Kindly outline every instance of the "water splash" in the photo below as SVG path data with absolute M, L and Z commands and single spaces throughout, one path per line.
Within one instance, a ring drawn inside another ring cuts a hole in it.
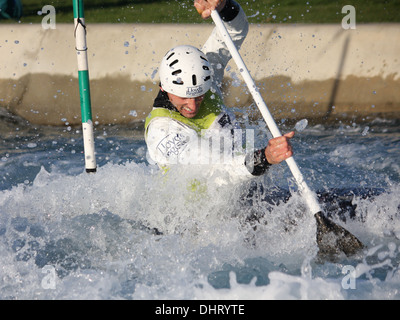
M 334 216 L 336 222 L 343 225 L 367 245 L 367 250 L 356 257 L 340 257 L 337 262 L 318 261 L 316 257 L 315 220 L 304 214 L 305 208 L 301 195 L 293 193 L 290 198 L 266 202 L 264 197 L 274 186 L 287 187 L 290 175 L 284 165 L 272 167 L 268 175 L 258 178 L 253 182 L 233 186 L 216 184 L 215 179 L 224 177 L 217 174 L 210 180 L 202 179 L 206 187 L 195 193 L 189 188 L 192 171 L 171 171 L 168 177 L 159 174 L 157 167 L 146 162 L 143 135 L 121 127 L 109 127 L 96 130 L 97 153 L 101 159 L 97 174 L 88 175 L 84 172 L 78 130 L 50 132 L 24 127 L 23 123 L 12 124 L 11 120 L 1 127 L 3 141 L 0 168 L 5 177 L 0 194 L 0 250 L 1 258 L 0 297 L 4 299 L 219 299 L 227 298 L 248 299 L 399 299 L 399 268 L 400 226 L 397 222 L 400 209 L 398 195 L 400 191 L 396 152 L 396 130 L 385 122 L 381 127 L 371 123 L 368 135 L 363 136 L 361 126 L 342 127 L 334 130 L 321 126 L 306 127 L 295 146 L 302 168 L 312 184 L 323 180 L 323 187 L 347 187 L 354 195 L 347 207 L 342 207 L 344 219 Z M 344 266 L 355 269 L 355 290 L 342 285 L 350 274 L 343 274 Z M 249 126 L 257 129 L 257 139 L 267 141 L 265 126 L 247 118 Z M 380 191 L 367 197 L 352 186 L 353 181 L 358 188 L 379 187 Z M 53 275 L 45 270 L 55 270 L 54 287 L 43 285 L 44 279 Z M 347 210 L 355 208 L 356 219 L 351 219 Z M 35 148 L 28 148 L 29 143 L 37 144 Z M 383 155 L 386 159 L 384 164 L 379 160 Z M 363 139 L 369 139 L 367 149 Z M 339 200 L 345 195 L 337 194 Z M 247 197 L 250 188 L 254 191 Z
M 298 121 L 295 125 L 295 130 L 299 132 L 301 132 L 305 130 L 308 124 L 308 120 L 306 119 L 305 119 Z

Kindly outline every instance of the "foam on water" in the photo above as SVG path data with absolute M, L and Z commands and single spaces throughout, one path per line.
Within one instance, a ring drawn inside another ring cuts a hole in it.
M 21 184 L 0 192 L 0 253 L 1 257 L 0 298 L 35 299 L 102 299 L 117 298 L 140 299 L 300 299 L 399 298 L 399 229 L 398 215 L 399 201 L 395 195 L 399 193 L 399 185 L 371 200 L 355 199 L 364 223 L 348 222 L 346 227 L 375 249 L 354 260 L 343 260 L 338 263 L 316 263 L 315 224 L 312 217 L 299 214 L 298 208 L 302 206 L 301 197 L 295 195 L 286 203 L 276 206 L 267 218 L 268 224 L 259 223 L 256 231 L 240 223 L 238 202 L 234 200 L 243 189 L 209 184 L 201 197 L 193 198 L 193 194 L 184 183 L 188 178 L 171 175 L 170 180 L 162 178 L 152 166 L 131 162 L 123 164 L 109 164 L 99 168 L 98 173 L 90 175 L 84 173 L 73 176 L 55 170 L 50 173 L 42 168 L 31 185 Z M 343 290 L 341 268 L 346 264 L 353 265 L 357 271 L 357 290 Z M 43 271 L 46 266 L 54 266 L 57 275 L 54 288 L 48 290 L 43 282 L 46 276 Z M 297 227 L 284 231 L 288 219 L 296 221 Z M 153 227 L 158 228 L 164 235 L 154 232 Z M 249 243 L 249 239 L 256 242 L 256 247 Z
M 221 173 L 217 173 L 210 179 L 203 179 L 201 172 L 196 172 L 197 181 L 193 184 L 193 167 L 190 171 L 170 169 L 167 178 L 145 160 L 145 147 L 141 133 L 137 136 L 97 131 L 96 144 L 99 167 L 96 174 L 84 174 L 79 132 L 72 130 L 61 134 L 21 128 L 13 137 L 14 124 L 1 132 L 4 143 L 1 147 L 0 170 L 3 175 L 0 205 L 0 299 L 400 299 L 400 219 L 400 182 L 398 138 L 398 127 L 384 125 L 382 130 L 370 123 L 367 133 L 362 126 L 340 127 L 336 129 L 308 125 L 295 139 L 298 162 L 312 189 L 349 188 L 355 195 L 351 203 L 356 209 L 356 218 L 343 221 L 337 215 L 331 218 L 361 239 L 368 247 L 356 257 L 338 257 L 337 261 L 320 261 L 317 256 L 315 219 L 310 216 L 284 164 L 272 168 L 269 174 L 249 182 L 231 185 Z M 288 187 L 293 195 L 286 201 L 265 203 L 258 187 L 246 201 L 241 200 L 254 185 Z M 356 188 L 376 188 L 380 191 L 369 198 L 357 193 Z M 260 140 L 266 139 L 263 131 L 255 136 Z M 250 223 L 245 221 L 247 216 L 258 217 Z

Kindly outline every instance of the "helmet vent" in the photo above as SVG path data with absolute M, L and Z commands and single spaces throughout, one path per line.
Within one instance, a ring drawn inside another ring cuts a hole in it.
M 196 75 L 192 75 L 192 82 L 194 86 L 197 84 L 197 80 Z
M 171 67 L 180 61 L 177 59 L 175 60 L 169 65 Z
M 185 83 L 181 80 L 183 79 L 178 78 L 177 80 L 173 80 L 172 83 L 178 85 L 182 85 Z
M 175 53 L 176 52 L 172 52 L 166 59 L 167 60 L 169 60 Z
M 175 71 L 174 72 L 173 70 L 172 75 L 174 75 L 174 76 L 179 74 L 183 72 L 182 71 L 181 69 Z

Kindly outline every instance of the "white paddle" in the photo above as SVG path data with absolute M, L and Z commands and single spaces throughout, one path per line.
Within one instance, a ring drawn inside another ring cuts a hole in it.
M 300 193 L 302 194 L 309 208 L 310 212 L 314 215 L 317 220 L 317 241 L 320 249 L 323 253 L 332 254 L 338 252 L 338 248 L 347 255 L 353 254 L 363 247 L 362 243 L 354 236 L 346 230 L 329 220 L 322 214 L 322 210 L 318 202 L 315 194 L 310 190 L 303 177 L 293 157 L 289 157 L 286 161 L 298 185 Z M 229 34 L 218 12 L 219 11 L 213 10 L 211 16 L 214 22 L 231 54 L 243 78 L 269 129 L 274 137 L 279 137 L 281 134 L 259 91 Z M 330 241 L 324 236 L 328 234 L 334 233 L 337 241 Z

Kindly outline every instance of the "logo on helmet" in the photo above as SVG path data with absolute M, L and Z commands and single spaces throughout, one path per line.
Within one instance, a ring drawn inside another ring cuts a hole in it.
M 202 95 L 204 90 L 203 91 L 203 87 L 201 85 L 199 86 L 191 87 L 187 87 L 186 94 L 187 97 L 196 97 Z

